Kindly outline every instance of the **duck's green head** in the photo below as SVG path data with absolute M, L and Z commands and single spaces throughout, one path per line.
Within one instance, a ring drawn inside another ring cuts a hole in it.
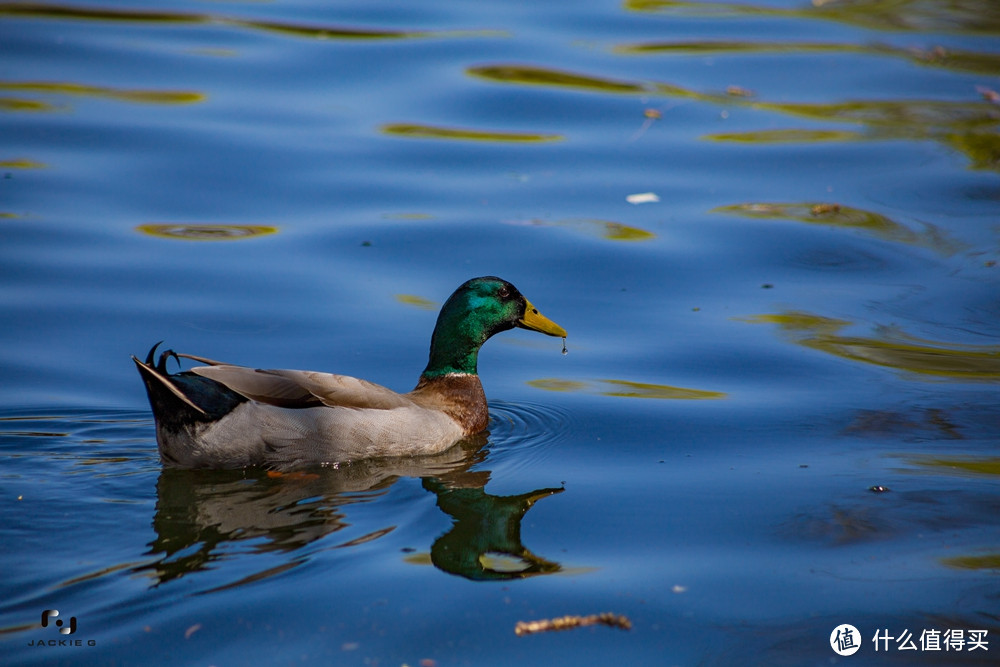
M 432 338 L 429 361 L 422 377 L 430 378 L 452 373 L 477 374 L 477 353 L 484 342 L 496 333 L 517 327 L 533 330 L 553 336 L 566 337 L 565 330 L 541 314 L 513 285 L 497 277 L 488 276 L 469 280 L 457 289 L 449 298 L 440 311 Z

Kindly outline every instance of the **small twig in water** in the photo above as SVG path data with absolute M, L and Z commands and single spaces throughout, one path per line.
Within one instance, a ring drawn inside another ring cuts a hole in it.
M 606 612 L 587 616 L 569 615 L 557 618 L 532 621 L 519 621 L 515 627 L 515 634 L 519 636 L 544 632 L 565 630 L 574 628 L 600 624 L 625 630 L 631 629 L 631 622 L 626 616 L 612 613 Z

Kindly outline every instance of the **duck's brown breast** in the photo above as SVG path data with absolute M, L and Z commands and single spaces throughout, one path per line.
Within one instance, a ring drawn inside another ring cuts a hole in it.
M 487 402 L 478 374 L 449 374 L 432 378 L 421 378 L 417 386 L 408 396 L 417 404 L 428 409 L 440 410 L 456 421 L 463 429 L 466 435 L 477 433 L 486 429 L 489 418 Z

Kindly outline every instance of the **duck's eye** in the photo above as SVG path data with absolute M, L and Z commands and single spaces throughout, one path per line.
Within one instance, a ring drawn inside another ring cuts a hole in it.
M 509 291 L 505 285 L 498 290 L 498 296 L 502 298 L 507 298 L 509 295 Z

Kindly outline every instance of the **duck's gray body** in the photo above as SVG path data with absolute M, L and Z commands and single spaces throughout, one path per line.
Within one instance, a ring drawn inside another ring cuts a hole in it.
M 259 465 L 286 467 L 309 463 L 335 463 L 372 458 L 440 453 L 470 433 L 456 419 L 433 405 L 423 391 L 400 395 L 382 386 L 347 376 L 305 371 L 250 369 L 183 355 L 209 364 L 171 375 L 165 371 L 166 353 L 155 366 L 151 354 L 145 363 L 133 357 L 144 381 L 156 421 L 156 435 L 161 458 L 166 464 L 194 468 L 232 468 Z M 479 386 L 478 376 L 470 376 L 464 383 Z

